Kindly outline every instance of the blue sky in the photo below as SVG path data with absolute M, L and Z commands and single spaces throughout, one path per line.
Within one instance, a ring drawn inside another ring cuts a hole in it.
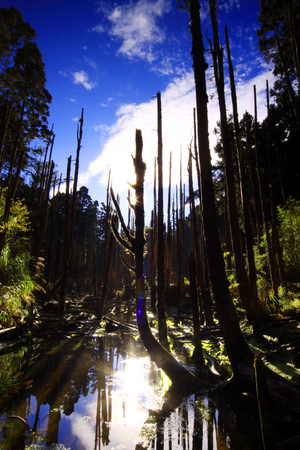
M 135 179 L 130 155 L 135 153 L 135 128 L 141 128 L 144 142 L 144 159 L 147 165 L 145 193 L 146 201 L 146 224 L 149 223 L 153 200 L 152 188 L 154 160 L 157 150 L 157 127 L 156 94 L 161 91 L 163 136 L 164 184 L 168 184 L 169 177 L 168 170 L 171 150 L 173 163 L 172 180 L 173 185 L 179 182 L 179 165 L 181 148 L 183 157 L 183 176 L 186 183 L 187 148 L 192 139 L 193 111 L 195 100 L 188 13 L 178 11 L 176 0 L 99 0 L 2 0 L 1 8 L 15 7 L 37 32 L 37 44 L 43 56 L 47 81 L 47 87 L 53 98 L 50 108 L 49 125 L 54 124 L 55 139 L 53 157 L 57 170 L 65 176 L 68 156 L 76 154 L 76 129 L 82 106 L 84 110 L 84 125 L 80 164 L 79 184 L 86 185 L 93 200 L 104 201 L 108 175 L 110 169 L 114 189 L 121 194 L 122 207 L 126 207 L 127 181 L 133 183 Z M 258 117 L 261 121 L 266 115 L 265 84 L 267 79 L 272 87 L 273 76 L 259 51 L 256 33 L 258 26 L 259 0 L 219 0 L 219 21 L 220 43 L 225 43 L 224 28 L 227 23 L 235 72 L 240 118 L 247 109 L 253 115 L 253 84 L 257 85 L 258 103 Z M 208 71 L 209 113 L 211 151 L 215 144 L 214 128 L 219 115 L 216 91 L 210 67 Z M 210 35 L 210 23 L 207 0 L 202 2 L 201 14 L 204 41 L 207 48 L 206 29 Z M 227 97 L 227 110 L 231 113 L 231 98 Z

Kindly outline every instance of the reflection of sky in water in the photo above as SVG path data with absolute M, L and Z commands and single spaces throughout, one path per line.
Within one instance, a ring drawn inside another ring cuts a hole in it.
M 144 423 L 149 416 L 149 408 L 158 408 L 161 397 L 161 387 L 154 382 L 153 386 L 149 386 L 149 374 L 150 364 L 153 373 L 153 365 L 148 357 L 118 360 L 118 371 L 114 372 L 112 383 L 111 397 L 112 401 L 112 421 L 109 425 L 109 444 L 104 447 L 108 450 L 131 449 L 135 448 L 135 442 Z M 81 396 L 75 407 L 75 411 L 69 416 L 65 416 L 62 412 L 59 428 L 59 442 L 63 443 L 66 447 L 70 447 L 75 450 L 95 450 L 95 432 L 98 390 L 93 394 L 89 393 L 86 397 Z M 108 390 L 106 385 L 105 392 L 108 400 Z

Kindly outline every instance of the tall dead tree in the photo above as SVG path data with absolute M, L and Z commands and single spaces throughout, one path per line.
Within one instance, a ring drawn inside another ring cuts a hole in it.
M 269 96 L 269 90 L 268 79 L 266 82 L 267 112 L 268 128 L 268 181 L 270 201 L 271 217 L 272 238 L 272 242 L 274 257 L 274 263 L 276 266 L 278 273 L 279 280 L 284 281 L 284 274 L 282 252 L 280 245 L 278 231 L 277 217 L 277 213 L 274 195 L 273 179 L 272 160 L 272 150 L 271 137 L 272 133 L 276 134 L 276 133 L 272 126 L 271 122 L 271 118 Z
M 166 255 L 166 290 L 170 290 L 169 289 L 171 283 L 172 269 L 172 237 L 171 214 L 171 182 L 172 160 L 172 152 L 170 152 L 169 175 L 168 199 L 167 214 L 167 232 Z
M 214 72 L 218 95 L 221 126 L 221 132 L 223 147 L 226 186 L 227 194 L 229 219 L 232 245 L 234 256 L 236 275 L 240 300 L 247 312 L 247 316 L 251 321 L 251 299 L 249 293 L 249 283 L 243 253 L 241 237 L 238 218 L 238 213 L 236 195 L 236 189 L 233 164 L 231 143 L 227 118 L 225 96 L 224 70 L 223 65 L 223 49 L 220 45 L 219 40 L 218 26 L 216 14 L 216 4 L 215 0 L 209 0 L 211 21 L 213 30 L 213 47 L 209 38 L 210 50 L 213 58 Z
M 264 227 L 266 235 L 267 248 L 267 252 L 269 265 L 270 275 L 272 287 L 275 297 L 278 298 L 278 274 L 276 270 L 274 259 L 273 251 L 272 247 L 268 220 L 267 216 L 267 212 L 265 198 L 263 191 L 263 188 L 261 174 L 261 166 L 259 157 L 258 146 L 258 140 L 257 131 L 258 127 L 257 120 L 257 107 L 256 86 L 254 84 L 254 100 L 255 122 L 255 131 L 254 129 L 255 137 L 255 153 L 257 173 L 262 214 Z
M 82 107 L 81 116 L 77 130 L 77 146 L 73 187 L 73 191 L 69 213 L 69 189 L 70 173 L 71 157 L 69 158 L 68 163 L 66 195 L 65 215 L 65 219 L 69 216 L 68 220 L 66 220 L 64 233 L 63 252 L 62 274 L 60 287 L 59 308 L 59 313 L 58 328 L 62 327 L 65 303 L 65 295 L 67 275 L 72 253 L 72 246 L 75 212 L 75 205 L 76 199 L 79 168 L 79 159 L 83 130 L 83 109 Z
M 106 208 L 105 225 L 104 251 L 104 255 L 103 259 L 104 263 L 104 271 L 103 275 L 102 284 L 101 296 L 97 313 L 97 317 L 100 321 L 103 315 L 105 304 L 108 288 L 109 276 L 111 264 L 111 260 L 113 251 L 114 237 L 112 232 L 110 228 L 112 222 L 116 227 L 115 218 L 111 216 L 110 198 L 109 194 L 111 190 L 110 185 L 110 172 L 109 172 L 107 188 Z
M 154 185 L 153 183 L 154 207 L 151 216 L 151 306 L 154 311 L 156 307 L 156 286 L 157 264 L 157 207 L 156 186 L 156 182 L 157 162 L 157 158 L 154 158 Z
M 146 166 L 142 158 L 142 150 L 143 146 L 141 130 L 136 130 L 136 152 L 133 158 L 136 176 L 136 183 L 132 186 L 135 191 L 136 200 L 134 206 L 136 229 L 135 237 L 132 236 L 129 230 L 125 225 L 119 206 L 112 191 L 112 198 L 125 237 L 120 234 L 116 226 L 112 222 L 112 229 L 116 239 L 125 249 L 133 253 L 135 257 L 135 267 L 131 269 L 135 270 L 136 281 L 136 311 L 137 323 L 141 339 L 151 358 L 166 374 L 171 380 L 173 384 L 178 386 L 184 390 L 207 388 L 208 384 L 203 382 L 186 369 L 156 340 L 151 331 L 148 320 L 146 308 L 146 302 L 144 282 L 144 271 L 143 267 L 144 257 L 144 248 L 146 241 L 144 235 L 144 181 Z
M 220 242 L 211 169 L 211 158 L 209 146 L 208 129 L 208 116 L 207 105 L 208 99 L 206 87 L 206 71 L 208 67 L 204 57 L 204 48 L 200 20 L 200 6 L 198 0 L 188 0 L 187 5 L 190 16 L 190 29 L 192 40 L 192 52 L 196 93 L 198 134 L 199 161 L 201 173 L 201 191 L 202 213 L 209 270 L 212 291 L 214 296 L 220 328 L 223 335 L 228 355 L 235 375 L 239 373 L 239 364 L 243 363 L 247 365 L 253 366 L 253 355 L 246 342 L 240 329 L 236 311 L 230 295 L 223 256 Z
M 205 320 L 207 326 L 211 326 L 214 325 L 212 310 L 211 300 L 209 292 L 210 290 L 206 283 L 205 276 L 206 271 L 207 273 L 206 255 L 201 255 L 201 253 L 205 253 L 205 249 L 203 245 L 203 231 L 202 216 L 201 214 L 200 233 L 198 233 L 196 217 L 195 218 L 195 252 L 195 260 L 197 265 L 196 272 L 196 279 L 198 283 L 198 288 L 200 292 L 200 296 L 202 303 Z M 199 161 L 197 143 L 197 133 L 196 114 L 196 110 L 194 107 L 193 111 L 194 125 L 194 142 L 195 160 L 197 175 L 199 198 L 200 200 L 201 185 L 201 181 Z M 201 201 L 200 203 L 200 209 L 202 208 Z M 195 204 L 194 209 L 195 211 Z
M 201 270 L 200 263 L 200 251 L 198 241 L 196 217 L 194 197 L 192 167 L 192 154 L 190 149 L 188 168 L 189 188 L 190 210 L 191 222 L 192 244 L 192 253 L 189 259 L 190 292 L 192 303 L 193 316 L 194 334 L 194 350 L 193 357 L 198 365 L 204 366 L 204 362 L 202 348 L 200 324 L 200 310 L 199 305 L 200 293 L 200 289 L 197 289 L 196 274 L 199 274 Z
M 168 347 L 165 306 L 165 256 L 164 233 L 163 208 L 163 161 L 162 138 L 162 124 L 161 101 L 161 95 L 159 91 L 157 94 L 157 109 L 158 115 L 157 119 L 158 129 L 158 155 L 157 159 L 158 163 L 158 256 L 159 254 L 157 265 L 157 300 L 158 320 L 159 340 L 164 346 Z
M 249 271 L 249 277 L 251 317 L 255 333 L 258 333 L 258 311 L 257 306 L 258 299 L 257 295 L 256 272 L 253 244 L 250 215 L 250 207 L 246 189 L 246 183 L 244 159 L 243 155 L 241 137 L 238 115 L 237 99 L 233 67 L 232 63 L 229 43 L 227 25 L 225 28 L 225 34 L 227 53 L 227 57 L 229 66 L 229 70 L 231 89 L 231 93 L 236 141 L 237 145 L 237 156 L 239 172 L 240 189 L 243 212 L 246 243 Z

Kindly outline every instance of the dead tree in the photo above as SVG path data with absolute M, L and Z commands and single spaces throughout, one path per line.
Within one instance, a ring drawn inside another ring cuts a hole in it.
M 158 130 L 158 159 L 157 157 L 158 165 L 158 239 L 158 254 L 159 256 L 157 266 L 157 302 L 158 320 L 159 340 L 163 346 L 168 347 L 165 306 L 165 267 L 164 234 L 163 211 L 163 163 L 162 140 L 162 125 L 161 102 L 161 95 L 159 91 L 157 94 Z
M 255 121 L 255 131 L 254 129 L 255 137 L 255 153 L 257 173 L 259 190 L 261 205 L 263 221 L 266 235 L 267 249 L 268 258 L 272 287 L 275 297 L 278 298 L 278 276 L 275 265 L 274 260 L 273 249 L 272 249 L 269 225 L 267 218 L 267 212 L 265 199 L 263 193 L 263 189 L 261 175 L 261 169 L 258 151 L 257 132 L 258 125 L 257 124 L 257 105 L 256 90 L 256 86 L 254 84 L 254 99 Z
M 59 308 L 59 314 L 58 327 L 61 328 L 62 327 L 65 303 L 65 297 L 66 283 L 68 271 L 69 266 L 71 258 L 71 254 L 75 213 L 75 205 L 77 189 L 77 185 L 79 168 L 79 156 L 80 152 L 83 129 L 83 109 L 82 107 L 81 117 L 79 121 L 80 124 L 77 129 L 77 148 L 76 157 L 74 178 L 73 185 L 73 193 L 71 201 L 70 210 L 69 214 L 69 187 L 70 171 L 71 157 L 69 158 L 68 163 L 68 174 L 67 178 L 68 178 L 66 193 L 65 218 L 68 214 L 70 219 L 66 221 L 65 226 L 63 248 L 63 254 L 62 273 L 60 289 Z
M 200 236 L 196 238 L 198 234 L 196 218 L 195 219 L 195 235 L 195 260 L 197 265 L 196 274 L 196 279 L 198 283 L 198 287 L 202 303 L 205 320 L 207 326 L 213 326 L 214 324 L 212 310 L 211 299 L 209 294 L 208 277 L 205 278 L 205 274 L 207 271 L 206 257 L 205 253 L 205 249 L 203 245 L 203 224 L 201 220 L 200 227 Z M 196 110 L 195 107 L 193 111 L 194 125 L 194 141 L 195 161 L 197 173 L 198 189 L 200 200 L 201 185 L 201 181 L 199 161 L 197 143 L 197 137 L 196 114 Z M 204 254 L 201 259 L 201 249 Z M 200 209 L 202 206 L 200 202 Z M 195 205 L 194 208 L 195 211 Z M 201 218 L 202 221 L 202 215 Z
M 223 256 L 219 236 L 218 226 L 211 169 L 211 159 L 208 134 L 208 117 L 207 104 L 208 100 L 206 86 L 206 71 L 208 67 L 204 57 L 204 48 L 200 20 L 200 6 L 198 0 L 189 0 L 188 5 L 190 16 L 190 30 L 192 38 L 192 52 L 196 92 L 198 135 L 199 161 L 201 172 L 201 191 L 202 215 L 205 237 L 206 252 L 208 261 L 210 280 L 216 306 L 220 328 L 223 335 L 228 354 L 235 375 L 239 373 L 239 363 L 243 363 L 252 367 L 254 358 L 242 334 L 233 302 L 230 295 Z
M 258 315 L 257 305 L 258 299 L 257 295 L 256 272 L 251 225 L 250 214 L 250 207 L 246 189 L 245 169 L 242 149 L 241 136 L 238 115 L 237 99 L 233 67 L 232 65 L 230 49 L 228 36 L 227 25 L 225 28 L 225 36 L 226 40 L 227 56 L 229 67 L 230 80 L 233 111 L 235 132 L 236 136 L 239 173 L 241 198 L 243 210 L 245 233 L 247 247 L 247 251 L 249 270 L 249 282 L 250 292 L 251 310 L 253 327 L 255 332 L 258 332 Z
M 236 278 L 238 285 L 239 296 L 242 303 L 247 312 L 248 319 L 251 320 L 251 299 L 249 293 L 249 283 L 243 255 L 241 236 L 239 227 L 238 214 L 236 195 L 236 189 L 230 137 L 227 118 L 225 96 L 224 72 L 223 61 L 223 49 L 220 45 L 219 41 L 218 26 L 216 14 L 216 4 L 215 0 L 209 0 L 212 27 L 214 40 L 213 45 L 209 39 L 210 49 L 213 59 L 215 80 L 218 94 L 222 137 L 224 158 L 225 175 L 228 205 L 228 210 L 232 245 L 234 256 L 236 274 Z
M 132 187 L 135 191 L 136 200 L 134 206 L 136 229 L 135 237 L 131 235 L 129 230 L 126 226 L 120 210 L 119 205 L 114 196 L 113 191 L 111 191 L 113 201 L 124 234 L 123 238 L 112 221 L 112 229 L 116 239 L 126 250 L 134 254 L 135 258 L 135 267 L 131 269 L 135 271 L 136 281 L 136 309 L 137 323 L 141 339 L 151 358 L 166 374 L 174 384 L 180 386 L 180 388 L 189 390 L 207 388 L 208 384 L 199 379 L 186 369 L 156 340 L 151 331 L 148 320 L 146 309 L 146 301 L 144 283 L 144 268 L 143 270 L 145 240 L 144 233 L 144 181 L 146 166 L 142 158 L 142 149 L 143 145 L 141 131 L 136 129 L 136 153 L 133 160 L 136 176 L 136 182 Z

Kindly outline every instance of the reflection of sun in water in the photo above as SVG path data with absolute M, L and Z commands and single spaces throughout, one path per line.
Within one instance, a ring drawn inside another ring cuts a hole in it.
M 138 396 L 138 395 L 146 392 L 148 388 L 147 377 L 149 370 L 149 365 L 148 358 L 141 358 L 139 359 L 134 358 L 124 361 L 125 365 L 124 370 L 124 375 L 123 388 L 126 393 L 130 396 Z
M 148 414 L 149 393 L 149 375 L 151 370 L 150 365 L 149 358 L 145 357 L 146 358 L 133 358 L 123 361 L 124 366 L 122 376 L 122 387 L 121 391 L 122 401 L 122 413 L 123 419 L 126 424 L 133 424 L 139 422 L 142 412 Z

